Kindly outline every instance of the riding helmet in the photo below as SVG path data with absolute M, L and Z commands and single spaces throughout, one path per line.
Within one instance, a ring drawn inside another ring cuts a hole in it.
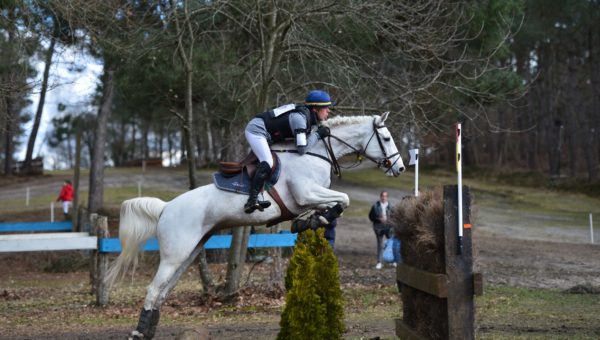
M 305 105 L 310 106 L 331 106 L 336 104 L 331 101 L 331 99 L 330 95 L 326 92 L 321 90 L 314 90 L 309 92 L 305 100 Z

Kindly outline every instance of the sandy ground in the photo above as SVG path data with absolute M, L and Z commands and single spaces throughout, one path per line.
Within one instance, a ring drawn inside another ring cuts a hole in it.
M 581 284 L 600 286 L 600 245 L 588 245 L 580 231 L 569 228 L 556 228 L 554 224 L 544 227 L 544 217 L 536 218 L 539 224 L 533 231 L 524 223 L 515 223 L 513 213 L 499 209 L 487 209 L 475 207 L 477 217 L 474 226 L 474 247 L 477 255 L 475 270 L 483 273 L 485 284 L 504 284 L 521 287 L 566 289 Z M 339 259 L 342 284 L 381 285 L 395 285 L 394 269 L 375 270 L 375 239 L 369 220 L 365 217 L 343 217 L 339 220 L 335 252 Z M 184 172 L 175 173 L 164 170 L 152 170 L 143 176 L 126 174 L 106 177 L 106 185 L 117 187 L 139 181 L 166 189 L 185 191 L 187 183 Z M 273 338 L 277 331 L 277 324 L 262 325 L 249 323 L 241 326 L 231 325 L 208 326 L 208 330 L 216 339 L 247 338 Z M 0 184 L 0 202 L 22 194 L 25 186 L 30 186 L 32 195 L 57 193 L 60 187 L 57 178 L 40 177 L 26 184 L 13 181 Z M 385 337 L 393 336 L 393 320 L 384 320 L 363 324 L 349 324 L 352 336 L 370 338 L 381 335 Z M 84 339 L 119 339 L 129 328 L 110 328 L 99 330 L 90 330 L 85 334 L 78 334 L 55 332 L 41 338 Z M 343 182 L 335 182 L 332 189 L 347 192 L 353 201 L 375 202 L 381 189 L 357 187 Z M 159 328 L 158 339 L 173 339 L 180 329 Z M 392 190 L 389 195 L 392 201 L 411 193 Z M 208 183 L 210 174 L 202 173 L 200 183 Z M 16 337 L 23 340 L 29 337 Z M 84 190 L 88 185 L 82 184 Z

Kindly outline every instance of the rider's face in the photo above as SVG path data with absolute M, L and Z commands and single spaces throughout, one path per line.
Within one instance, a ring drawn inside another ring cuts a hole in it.
M 319 121 L 324 121 L 328 119 L 329 111 L 330 113 L 330 109 L 327 105 L 326 107 L 317 107 L 316 110 L 316 114 L 318 118 Z

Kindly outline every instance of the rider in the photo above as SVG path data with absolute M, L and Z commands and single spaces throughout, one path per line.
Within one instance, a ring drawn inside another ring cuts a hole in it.
M 331 106 L 334 105 L 329 94 L 321 90 L 314 90 L 309 92 L 303 104 L 290 104 L 281 106 L 256 115 L 247 125 L 245 131 L 246 138 L 252 150 L 259 160 L 259 163 L 252 181 L 248 200 L 244 207 L 245 213 L 252 213 L 257 209 L 261 211 L 270 206 L 270 201 L 258 201 L 258 195 L 263 187 L 265 181 L 271 173 L 273 165 L 273 160 L 270 149 L 271 144 L 294 138 L 299 155 L 305 154 L 319 140 L 329 135 L 329 128 L 320 124 L 316 132 L 311 131 L 313 126 L 317 126 L 319 122 L 327 120 Z

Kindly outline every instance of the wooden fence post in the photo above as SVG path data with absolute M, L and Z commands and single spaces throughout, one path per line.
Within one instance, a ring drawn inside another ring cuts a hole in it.
M 474 339 L 474 283 L 472 249 L 472 239 L 470 215 L 470 192 L 468 187 L 463 188 L 463 225 L 462 254 L 457 254 L 458 237 L 457 233 L 458 209 L 458 187 L 453 185 L 444 186 L 444 228 L 446 271 L 449 292 L 447 300 L 448 320 L 448 339 Z
M 96 266 L 95 277 L 96 299 L 96 304 L 99 306 L 105 306 L 108 302 L 108 290 L 104 281 L 108 268 L 108 254 L 103 253 L 96 249 Z M 98 216 L 96 219 L 95 228 L 97 237 L 99 242 L 101 238 L 109 237 L 108 224 L 106 216 Z
M 98 249 L 91 251 L 90 262 L 90 277 L 91 293 L 94 294 L 96 293 L 96 277 L 97 265 Z M 96 226 L 98 215 L 97 213 L 92 213 L 87 216 L 89 216 L 89 220 L 86 221 L 86 224 L 90 223 L 88 224 L 91 226 L 89 230 L 90 235 L 97 236 L 96 231 Z M 86 226 L 81 226 L 84 228 Z

